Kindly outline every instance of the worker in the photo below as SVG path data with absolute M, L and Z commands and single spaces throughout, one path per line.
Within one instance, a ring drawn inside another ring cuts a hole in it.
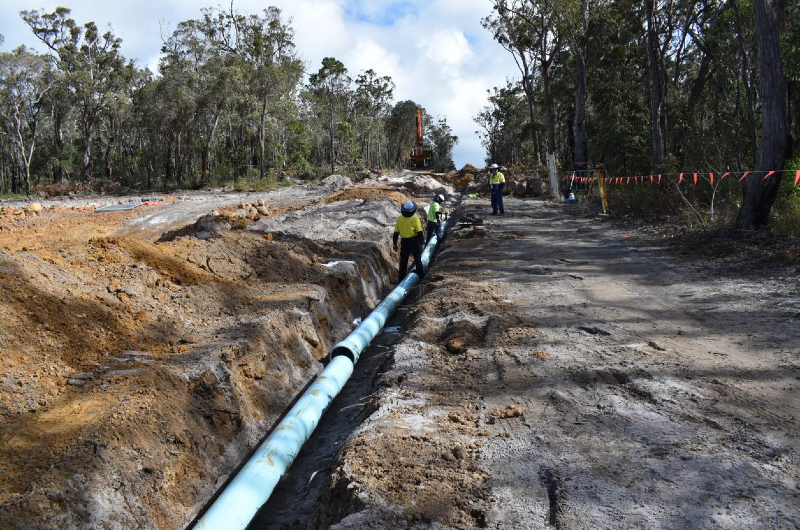
M 505 185 L 505 178 L 503 173 L 499 171 L 499 166 L 494 163 L 489 166 L 490 179 L 489 180 L 492 211 L 492 215 L 504 215 L 503 192 Z
M 420 219 L 416 214 L 417 206 L 413 201 L 409 200 L 401 206 L 401 214 L 397 219 L 393 236 L 393 247 L 394 251 L 398 251 L 398 236 L 401 240 L 399 274 L 398 283 L 403 281 L 406 274 L 409 256 L 413 254 L 415 261 L 415 271 L 421 280 L 424 274 L 421 255 L 424 242 L 424 234 Z
M 443 214 L 442 208 L 441 206 L 445 199 L 443 195 L 437 194 L 431 203 L 428 209 L 427 220 L 427 225 L 426 244 L 429 243 L 434 233 L 441 239 L 441 218 Z

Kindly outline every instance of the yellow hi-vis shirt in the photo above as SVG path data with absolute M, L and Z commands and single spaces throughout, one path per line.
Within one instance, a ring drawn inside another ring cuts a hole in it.
M 410 217 L 399 216 L 396 222 L 395 231 L 399 233 L 401 238 L 413 238 L 422 232 L 422 227 L 421 222 L 418 216 L 415 214 Z
M 437 201 L 433 201 L 430 205 L 428 211 L 427 220 L 434 222 L 438 221 L 438 215 L 441 210 L 441 205 Z
M 505 183 L 504 173 L 497 171 L 499 172 L 497 172 L 490 176 L 490 184 L 496 184 Z

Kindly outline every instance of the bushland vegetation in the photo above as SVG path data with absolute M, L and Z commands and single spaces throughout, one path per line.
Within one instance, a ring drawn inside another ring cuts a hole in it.
M 352 75 L 341 61 L 329 56 L 313 69 L 300 61 L 291 25 L 274 6 L 255 14 L 243 14 L 234 9 L 204 8 L 198 18 L 179 23 L 174 32 L 163 39 L 162 56 L 156 73 L 121 55 L 121 39 L 110 31 L 101 32 L 93 21 L 76 22 L 68 8 L 60 7 L 51 13 L 36 9 L 19 13 L 42 44 L 43 54 L 23 46 L 0 55 L 0 194 L 59 194 L 111 190 L 158 190 L 228 185 L 261 188 L 273 185 L 281 176 L 312 177 L 324 171 L 356 172 L 360 169 L 402 166 L 415 139 L 417 102 L 393 100 L 394 80 L 371 69 Z M 458 140 L 443 118 L 434 119 L 423 109 L 423 128 L 437 154 L 436 170 L 453 169 L 452 148 Z
M 561 169 L 584 176 L 596 174 L 629 176 L 659 174 L 670 175 L 666 186 L 649 189 L 630 187 L 613 190 L 630 204 L 684 212 L 689 218 L 707 223 L 728 223 L 746 231 L 770 225 L 784 229 L 800 224 L 798 196 L 794 183 L 800 160 L 791 157 L 800 135 L 800 3 L 778 0 L 493 0 L 494 11 L 482 22 L 519 65 L 520 78 L 490 89 L 488 105 L 475 117 L 489 159 L 511 165 L 542 166 L 546 153 L 555 153 Z M 679 173 L 707 175 L 735 172 L 737 178 L 694 186 L 676 187 Z M 753 172 L 742 182 L 738 181 L 748 170 Z

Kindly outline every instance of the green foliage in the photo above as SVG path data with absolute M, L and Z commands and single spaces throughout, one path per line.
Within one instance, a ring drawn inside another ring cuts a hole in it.
M 800 82 L 800 5 L 796 2 L 787 2 L 787 9 L 788 7 L 786 30 L 782 35 L 783 61 L 784 72 L 787 78 L 795 82 Z
M 263 192 L 272 190 L 276 188 L 278 184 L 278 174 L 274 171 L 268 171 L 264 178 L 260 178 L 258 168 L 250 168 L 251 170 L 246 178 L 240 179 L 232 185 L 237 192 Z
M 447 172 L 456 170 L 452 156 L 452 152 L 454 147 L 459 141 L 458 137 L 452 134 L 452 130 L 447 124 L 446 120 L 442 118 L 433 123 L 430 128 L 430 136 L 434 152 L 434 161 L 433 170 L 439 172 Z
M 0 55 L 0 193 L 25 189 L 28 174 L 40 194 L 112 192 L 117 189 L 179 189 L 234 185 L 240 189 L 268 189 L 280 182 L 278 174 L 310 178 L 326 177 L 332 170 L 357 175 L 357 169 L 382 167 L 402 157 L 413 144 L 414 117 L 405 117 L 406 105 L 393 115 L 394 80 L 369 69 L 351 79 L 343 62 L 328 56 L 303 85 L 304 67 L 294 43 L 294 31 L 274 5 L 254 14 L 242 14 L 232 6 L 203 8 L 197 18 L 181 21 L 163 43 L 158 76 L 126 59 L 121 52 L 121 40 L 109 31 L 103 33 L 93 21 L 81 23 L 73 19 L 68 8 L 22 11 L 22 19 L 49 51 L 39 55 L 24 48 Z
M 766 73 L 778 71 L 760 63 L 759 42 L 769 42 L 770 24 L 758 23 L 753 0 L 714 1 L 678 0 L 664 3 L 651 0 L 493 0 L 494 14 L 481 22 L 513 57 L 519 67 L 521 78 L 489 90 L 489 103 L 476 117 L 488 161 L 542 160 L 554 148 L 560 167 L 570 169 L 577 154 L 585 152 L 581 124 L 585 124 L 589 167 L 603 167 L 615 175 L 684 172 L 717 173 L 755 169 L 757 150 L 774 138 L 785 138 L 763 122 L 780 118 L 775 111 L 783 90 Z M 653 190 L 641 187 L 612 190 L 612 211 L 681 216 L 692 222 L 707 225 L 732 221 L 742 204 L 742 185 L 728 180 L 709 184 Z M 800 145 L 800 68 L 800 3 L 779 1 L 772 6 L 785 29 L 781 34 L 781 56 L 786 75 L 794 145 Z M 782 189 L 776 206 L 781 212 L 772 226 L 788 226 L 794 222 L 794 190 Z M 764 194 L 759 209 L 768 212 L 771 194 Z M 584 70 L 588 95 L 584 113 Z
M 787 163 L 787 169 L 792 170 L 783 176 L 776 201 L 771 211 L 771 219 L 770 226 L 774 232 L 788 236 L 800 238 L 800 186 L 794 186 L 796 171 L 800 169 L 800 155 Z

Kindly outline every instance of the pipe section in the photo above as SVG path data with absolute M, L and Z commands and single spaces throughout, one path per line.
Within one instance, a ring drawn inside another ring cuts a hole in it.
M 322 416 L 350 377 L 361 353 L 383 327 L 385 323 L 420 279 L 415 272 L 410 272 L 403 280 L 362 322 L 353 332 L 332 349 L 330 362 L 246 463 L 192 528 L 196 530 L 244 530 L 258 511 L 267 501 L 275 487 L 313 432 Z M 438 244 L 438 237 L 434 235 L 422 254 L 423 269 L 427 270 L 432 256 Z M 443 221 L 442 234 L 447 229 L 448 221 Z
M 358 326 L 355 330 L 333 348 L 330 355 L 334 357 L 344 355 L 352 359 L 355 364 L 361 353 L 383 327 L 388 319 L 407 296 L 410 291 L 421 279 L 413 270 L 399 284 Z M 426 271 L 435 250 L 438 245 L 438 236 L 434 235 L 423 251 L 422 256 L 423 271 Z M 442 234 L 446 229 L 449 221 L 443 221 L 442 226 Z
M 193 529 L 244 530 L 260 508 L 265 504 L 273 490 L 317 425 L 321 417 L 352 374 L 355 365 L 349 358 L 342 356 L 333 359 L 246 463 L 195 525 Z

